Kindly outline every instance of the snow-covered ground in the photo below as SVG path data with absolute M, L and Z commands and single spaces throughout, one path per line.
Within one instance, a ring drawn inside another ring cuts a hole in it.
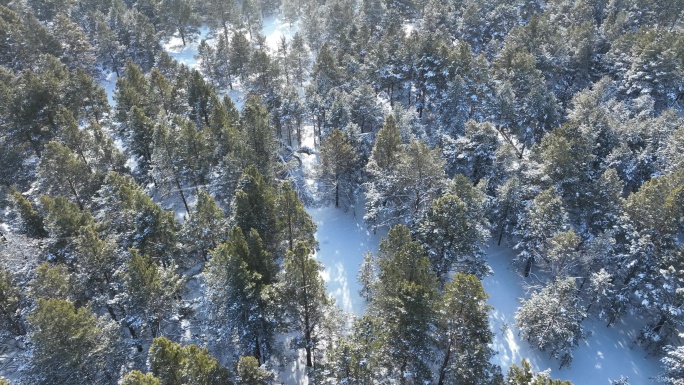
M 375 234 L 367 228 L 363 220 L 363 202 L 358 202 L 355 216 L 352 210 L 345 212 L 341 209 L 330 206 L 308 209 L 318 227 L 316 235 L 320 249 L 316 254 L 316 258 L 325 266 L 322 276 L 326 282 L 329 293 L 333 295 L 339 307 L 346 312 L 351 312 L 359 316 L 363 315 L 366 306 L 365 301 L 358 294 L 360 286 L 356 278 L 365 252 L 370 251 L 376 255 L 382 232 Z
M 213 36 L 210 35 L 210 28 L 201 26 L 199 36 L 191 41 L 187 41 L 184 46 L 180 37 L 175 35 L 171 38 L 163 45 L 163 49 L 172 57 L 180 63 L 186 64 L 189 68 L 193 69 L 197 66 L 197 62 L 194 56 L 197 54 L 198 47 L 201 40 L 207 40 L 209 44 L 213 44 Z
M 285 37 L 289 43 L 294 34 L 298 31 L 299 27 L 298 23 L 290 24 L 280 19 L 279 17 L 271 16 L 263 20 L 263 25 L 262 32 L 266 39 L 266 43 L 272 52 L 277 52 L 277 47 L 282 37 Z

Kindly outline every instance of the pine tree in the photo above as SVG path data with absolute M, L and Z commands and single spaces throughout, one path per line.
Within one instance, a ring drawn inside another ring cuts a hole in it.
M 334 199 L 335 207 L 340 207 L 340 202 L 342 202 L 343 207 L 347 208 L 354 203 L 355 175 L 355 169 L 357 156 L 347 136 L 340 129 L 334 129 L 324 138 L 321 144 L 320 151 L 321 165 L 320 176 L 325 186 L 326 191 L 334 191 Z
M 528 207 L 526 212 L 523 212 L 518 222 L 518 227 L 517 232 L 520 236 L 520 242 L 514 247 L 519 250 L 519 258 L 526 260 L 525 272 L 525 276 L 529 275 L 533 262 L 543 262 L 547 240 L 563 230 L 567 219 L 567 215 L 562 202 L 555 188 L 552 187 L 541 192 L 533 199 Z
M 45 219 L 45 226 L 49 233 L 52 239 L 51 249 L 57 256 L 64 257 L 68 255 L 73 246 L 72 241 L 79 233 L 82 228 L 94 224 L 94 220 L 90 211 L 84 210 L 80 210 L 78 206 L 60 195 L 54 198 L 47 196 L 41 196 L 40 201 L 46 214 Z
M 254 357 L 248 356 L 241 356 L 237 365 L 237 385 L 270 385 L 273 375 L 260 367 L 258 361 Z
M 208 261 L 208 254 L 210 250 L 215 248 L 221 243 L 227 239 L 227 221 L 224 215 L 223 211 L 209 193 L 204 190 L 200 190 L 198 195 L 196 204 L 194 209 L 191 213 L 190 218 L 184 222 L 181 232 L 181 239 L 183 239 L 190 256 L 190 261 Z
M 118 340 L 118 327 L 114 322 L 97 318 L 88 307 L 76 308 L 72 302 L 60 299 L 40 299 L 34 312 L 28 317 L 33 329 L 29 337 L 34 345 L 32 364 L 32 371 L 35 375 L 35 383 L 40 384 L 67 383 L 114 383 L 118 377 L 121 361 L 119 354 L 122 348 Z
M 380 319 L 365 313 L 363 317 L 355 319 L 351 334 L 340 340 L 330 353 L 329 366 L 331 374 L 330 383 L 350 383 L 362 385 L 371 385 L 375 379 L 380 379 L 382 370 L 378 365 L 378 351 L 380 339 L 377 333 Z
M 294 78 L 299 84 L 301 87 L 309 68 L 309 60 L 310 54 L 305 44 L 304 39 L 298 31 L 292 38 L 288 55 L 287 62 L 288 67 L 290 67 Z
M 262 175 L 267 178 L 271 178 L 273 173 L 273 168 L 276 152 L 276 145 L 275 134 L 269 124 L 269 117 L 268 112 L 257 96 L 250 96 L 246 102 L 241 114 L 240 121 L 240 126 L 245 135 L 247 147 L 250 150 L 245 154 L 248 164 L 256 167 Z
M 150 198 L 130 176 L 110 172 L 107 176 L 105 183 L 99 192 L 100 197 L 98 201 L 104 218 L 103 222 L 110 234 L 116 234 L 122 247 L 134 247 L 144 254 L 149 255 L 156 260 L 168 265 L 175 257 L 178 239 L 178 224 L 175 219 L 173 212 L 164 210 Z
M 183 356 L 184 356 L 182 347 L 165 337 L 160 337 L 153 340 L 148 353 L 149 359 L 149 368 L 152 375 L 158 378 L 161 385 L 181 384 L 183 380 L 182 375 Z
M 11 273 L 0 266 L 0 328 L 11 332 L 16 335 L 23 335 L 26 331 L 20 315 L 21 307 L 21 293 L 20 289 L 15 283 Z
M 44 226 L 43 219 L 33 206 L 30 201 L 23 196 L 20 192 L 13 188 L 10 192 L 12 196 L 14 205 L 20 216 L 22 223 L 22 230 L 30 236 L 41 238 L 42 237 L 46 237 L 48 234 Z
M 602 173 L 600 177 L 591 184 L 590 189 L 591 193 L 585 207 L 587 219 L 592 230 L 596 232 L 606 229 L 614 228 L 618 224 L 623 200 L 622 198 L 623 184 L 614 168 L 609 168 Z
M 430 380 L 431 376 L 429 365 L 431 354 L 430 330 L 434 319 L 434 303 L 437 293 L 437 285 L 425 252 L 417 242 L 411 241 L 407 227 L 399 225 L 394 227 L 382 241 L 379 263 L 379 274 L 375 297 L 371 304 L 370 312 L 381 319 L 378 334 L 378 359 L 381 365 L 387 367 L 392 378 L 401 384 L 419 384 Z
M 66 266 L 62 264 L 58 264 L 54 266 L 47 262 L 44 262 L 37 266 L 34 279 L 31 284 L 31 294 L 37 298 L 68 300 L 74 301 L 76 296 L 74 283 L 72 282 L 72 278 Z
M 158 9 L 159 15 L 162 21 L 162 27 L 165 35 L 170 36 L 177 31 L 181 38 L 184 47 L 188 42 L 193 40 L 195 34 L 199 33 L 198 29 L 200 22 L 199 16 L 193 2 L 189 0 L 161 0 Z
M 174 91 L 173 86 L 167 77 L 157 68 L 154 67 L 147 78 L 148 82 L 148 88 L 147 93 L 151 99 L 147 102 L 160 112 L 162 111 L 168 115 L 175 110 L 174 99 L 177 96 L 173 94 L 179 92 L 179 90 Z
M 440 303 L 437 323 L 438 331 L 438 349 L 441 360 L 437 385 L 449 383 L 493 384 L 500 376 L 498 368 L 489 362 L 494 353 L 488 345 L 492 342 L 493 336 L 489 326 L 488 313 L 492 308 L 485 303 L 488 297 L 476 276 L 458 273 L 445 288 Z
M 149 368 L 152 376 L 157 378 L 160 385 L 186 384 L 191 385 L 231 385 L 231 375 L 227 369 L 223 368 L 217 360 L 210 354 L 206 348 L 200 348 L 193 344 L 184 346 L 175 343 L 164 337 L 160 337 L 153 340 L 149 350 Z
M 314 353 L 324 336 L 322 328 L 326 310 L 330 300 L 327 296 L 323 280 L 319 273 L 323 268 L 321 264 L 312 257 L 313 249 L 304 242 L 298 241 L 292 251 L 288 251 L 283 263 L 283 268 L 279 285 L 281 306 L 285 309 L 288 319 L 290 330 L 296 333 L 296 347 L 306 349 L 306 365 L 311 368 L 315 367 Z
M 511 385 L 572 385 L 571 381 L 554 380 L 548 375 L 548 371 L 540 372 L 534 372 L 532 369 L 530 364 L 527 360 L 523 359 L 520 367 L 514 364 L 510 366 L 506 378 L 506 384 Z
M 594 160 L 593 150 L 594 144 L 590 139 L 582 135 L 582 131 L 570 124 L 566 124 L 543 137 L 538 147 L 534 148 L 534 156 L 538 157 L 543 169 L 543 175 L 548 178 L 559 188 L 559 192 L 567 202 L 575 206 L 579 206 L 583 196 L 588 190 L 589 181 L 594 178 L 592 167 Z
M 516 324 L 520 331 L 521 337 L 525 339 L 538 349 L 549 352 L 550 356 L 559 360 L 561 368 L 570 364 L 573 357 L 572 350 L 585 336 L 581 323 L 586 316 L 585 311 L 580 306 L 576 288 L 574 278 L 556 279 L 539 291 L 532 294 L 528 300 L 523 300 L 521 306 L 515 316 Z
M 351 109 L 351 122 L 358 125 L 362 134 L 369 132 L 375 132 L 379 129 L 382 122 L 383 111 L 378 104 L 375 91 L 371 86 L 364 84 L 351 91 L 351 101 L 350 105 Z
M 181 278 L 176 275 L 172 268 L 159 267 L 148 255 L 141 255 L 134 249 L 130 249 L 131 256 L 127 264 L 124 279 L 124 286 L 127 297 L 126 309 L 129 316 L 138 318 L 143 327 L 149 330 L 152 336 L 156 336 L 160 329 L 162 319 L 172 311 L 183 284 Z
M 46 194 L 61 195 L 66 196 L 76 203 L 81 210 L 84 210 L 85 204 L 99 187 L 102 178 L 93 174 L 91 169 L 85 161 L 74 153 L 70 148 L 53 141 L 46 145 L 39 168 L 39 176 L 43 190 Z
M 184 383 L 196 385 L 231 385 L 232 374 L 219 363 L 217 359 L 210 354 L 206 348 L 201 348 L 193 344 L 182 347 L 185 356 L 183 362 L 183 373 Z
M 380 172 L 392 170 L 398 162 L 398 157 L 400 153 L 401 137 L 399 130 L 393 115 L 389 115 L 386 119 L 383 125 L 376 135 L 376 139 L 371 156 L 371 162 L 375 162 L 373 167 L 377 166 Z
M 230 73 L 232 76 L 239 77 L 242 82 L 244 82 L 248 74 L 249 62 L 251 55 L 251 48 L 247 39 L 242 33 L 236 33 L 232 35 L 229 47 L 229 58 L 228 62 L 230 67 Z
M 368 251 L 363 255 L 363 260 L 357 276 L 357 280 L 361 285 L 361 289 L 359 289 L 359 295 L 369 303 L 371 302 L 375 295 L 375 287 L 378 278 L 377 267 L 377 263 L 372 252 Z
M 395 170 L 383 176 L 373 184 L 367 198 L 367 217 L 379 224 L 384 224 L 383 221 L 390 224 L 397 223 L 410 223 L 423 215 L 435 199 L 441 195 L 446 184 L 444 169 L 445 162 L 441 157 L 438 149 L 431 149 L 422 141 L 412 141 L 406 148 L 401 151 Z
M 208 173 L 208 168 L 211 163 L 212 152 L 207 139 L 204 135 L 207 131 L 198 131 L 194 123 L 184 119 L 177 119 L 171 127 L 163 123 L 155 126 L 154 145 L 152 160 L 152 174 L 158 184 L 162 184 L 167 191 L 176 191 L 180 196 L 187 213 L 190 213 L 186 189 L 193 189 L 197 192 L 198 186 L 205 184 Z
M 311 215 L 306 211 L 302 202 L 290 182 L 283 182 L 280 186 L 275 203 L 276 224 L 276 229 L 282 232 L 281 238 L 287 242 L 287 248 L 292 251 L 296 242 L 299 241 L 305 242 L 315 249 L 317 246 L 317 242 L 314 236 L 317 226 L 313 221 Z
M 60 13 L 55 18 L 53 22 L 52 31 L 57 39 L 62 43 L 62 51 L 60 57 L 61 60 L 72 72 L 79 68 L 92 73 L 95 67 L 95 55 L 94 48 L 89 42 L 85 32 L 80 26 L 69 19 L 66 14 Z
M 109 113 L 110 107 L 105 90 L 100 86 L 94 78 L 99 72 L 93 74 L 87 71 L 89 67 L 84 68 L 79 68 L 74 71 L 63 85 L 63 90 L 62 103 L 71 113 L 78 122 L 95 121 L 99 122 Z
M 274 231 L 277 235 L 276 199 L 275 192 L 255 166 L 250 166 L 245 169 L 239 182 L 233 203 L 234 220 L 236 225 L 242 229 L 243 233 L 249 233 L 253 228 L 257 231 L 261 239 L 266 241 L 266 248 L 272 252 L 276 251 L 278 247 L 278 238 L 270 236 Z
M 145 114 L 144 110 L 137 106 L 133 106 L 127 115 L 126 120 L 122 122 L 121 129 L 127 129 L 122 134 L 127 151 L 136 159 L 137 163 L 136 173 L 142 176 L 146 175 L 151 166 L 154 147 L 154 125 L 153 120 Z
M 581 257 L 579 249 L 581 240 L 574 230 L 571 229 L 565 232 L 561 232 L 548 239 L 543 262 L 544 267 L 549 271 L 552 278 L 564 278 L 572 276 L 578 266 L 582 264 L 580 262 Z
M 511 234 L 515 227 L 517 218 L 519 217 L 523 208 L 522 195 L 522 189 L 518 177 L 513 176 L 497 188 L 496 197 L 496 203 L 494 207 L 494 213 L 498 236 L 498 245 L 500 245 L 505 232 Z
M 684 346 L 668 346 L 666 350 L 667 355 L 660 359 L 663 366 L 663 371 L 657 378 L 658 381 L 668 385 L 681 385 L 682 381 L 684 378 Z M 679 337 L 682 337 L 681 333 Z
M 488 237 L 486 230 L 477 227 L 477 218 L 471 215 L 469 208 L 457 195 L 447 194 L 436 200 L 418 224 L 417 237 L 423 244 L 426 250 L 438 281 L 443 285 L 452 270 L 463 273 L 472 274 L 482 277 L 489 272 L 482 246 Z
M 454 159 L 449 162 L 457 162 L 454 173 L 462 173 L 476 183 L 483 179 L 490 179 L 494 166 L 494 155 L 500 144 L 498 138 L 498 134 L 491 123 L 476 123 L 475 121 L 469 120 L 465 125 L 465 136 L 457 140 L 457 149 L 458 153 L 454 155 Z
M 115 267 L 119 264 L 119 257 L 114 243 L 108 239 L 103 240 L 99 237 L 96 226 L 90 225 L 81 229 L 78 236 L 75 240 L 75 256 L 77 260 L 81 274 L 86 279 L 85 284 L 87 288 L 98 288 L 101 294 L 105 294 L 109 286 L 114 280 Z
M 236 18 L 238 5 L 234 1 L 214 0 L 206 0 L 203 5 L 205 10 L 208 23 L 215 28 L 223 28 L 223 33 L 220 35 L 228 36 L 230 32 L 228 28 L 237 22 Z
M 211 257 L 206 273 L 212 307 L 211 312 L 212 319 L 220 324 L 221 335 L 226 332 L 224 322 L 225 318 L 232 320 L 226 339 L 235 339 L 239 354 L 254 356 L 260 363 L 264 363 L 270 355 L 274 341 L 276 324 L 273 317 L 274 305 L 272 295 L 272 286 L 275 282 L 276 262 L 271 254 L 264 250 L 258 233 L 254 229 L 245 235 L 239 227 L 235 227 L 230 233 L 228 241 L 221 244 L 211 252 Z
M 145 72 L 150 71 L 156 63 L 156 58 L 164 52 L 159 42 L 158 30 L 149 17 L 139 11 L 137 7 L 128 9 L 124 12 L 120 28 L 116 30 L 120 37 L 120 41 L 125 45 L 127 58 L 132 62 L 142 67 Z
M 124 376 L 119 385 L 162 385 L 161 381 L 156 377 L 150 373 L 144 374 L 137 370 L 133 370 Z

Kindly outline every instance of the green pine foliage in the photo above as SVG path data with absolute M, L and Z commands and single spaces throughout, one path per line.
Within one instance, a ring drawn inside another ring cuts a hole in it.
M 306 243 L 315 249 L 317 248 L 317 242 L 314 236 L 316 229 L 316 225 L 313 221 L 310 214 L 306 210 L 302 202 L 292 184 L 288 182 L 283 182 L 278 191 L 275 204 L 277 229 L 282 232 L 281 238 L 286 242 L 288 250 L 292 251 L 296 242 L 300 241 Z
M 157 382 L 161 385 L 186 384 L 209 385 L 228 385 L 232 384 L 230 372 L 219 364 L 217 360 L 205 349 L 192 344 L 184 346 L 173 342 L 165 337 L 154 338 L 149 350 L 149 365 L 150 373 L 144 377 L 140 374 L 135 376 L 151 383 Z
M 279 284 L 280 303 L 286 314 L 289 326 L 288 330 L 296 333 L 295 347 L 306 349 L 306 365 L 313 368 L 317 365 L 315 361 L 314 354 L 324 336 L 323 323 L 326 315 L 330 300 L 327 295 L 323 280 L 319 273 L 324 267 L 312 257 L 313 249 L 306 242 L 298 241 L 293 250 L 289 250 L 283 262 L 283 268 Z
M 501 379 L 500 369 L 489 362 L 494 352 L 489 346 L 494 338 L 490 330 L 488 318 L 492 307 L 486 304 L 488 296 L 485 292 L 481 282 L 473 275 L 459 273 L 454 276 L 452 281 L 446 285 L 439 304 L 439 313 L 437 322 L 438 338 L 437 347 L 441 360 L 437 384 L 460 383 L 485 384 L 500 383 Z
M 22 298 L 20 290 L 14 281 L 12 274 L 4 268 L 0 268 L 0 324 L 3 330 L 9 331 L 17 335 L 21 335 L 25 333 L 25 327 L 20 315 Z
M 328 196 L 327 201 L 331 201 L 335 203 L 335 207 L 342 207 L 347 208 L 355 202 L 355 168 L 357 161 L 357 156 L 347 136 L 340 129 L 333 129 L 322 141 L 320 150 L 321 162 L 320 178 L 324 183 L 324 190 L 322 193 Z
M 413 384 L 428 380 L 432 377 L 429 364 L 431 355 L 431 326 L 434 322 L 434 315 L 437 298 L 437 283 L 425 251 L 418 242 L 412 241 L 406 227 L 400 225 L 393 228 L 381 243 L 380 250 L 377 292 L 370 306 L 370 313 L 375 315 L 380 321 L 375 332 L 378 336 L 377 360 L 380 366 L 388 368 L 391 377 L 397 380 L 408 376 Z
M 124 376 L 120 383 L 122 385 L 162 385 L 161 381 L 153 375 L 149 373 L 145 374 L 137 370 L 133 370 Z
M 549 355 L 559 360 L 561 368 L 571 363 L 573 358 L 572 349 L 578 345 L 586 336 L 581 323 L 587 315 L 580 304 L 574 277 L 564 279 L 560 278 L 550 283 L 539 291 L 532 294 L 528 300 L 524 300 L 515 317 L 521 336 L 533 345 L 543 351 L 548 351 Z
M 44 226 L 44 220 L 28 199 L 25 198 L 20 192 L 13 188 L 10 192 L 12 196 L 15 207 L 19 214 L 22 222 L 22 230 L 27 233 L 27 235 L 35 237 L 46 237 L 48 234 Z
M 534 372 L 531 367 L 531 366 L 527 360 L 523 359 L 520 366 L 513 364 L 509 369 L 506 378 L 506 384 L 515 385 L 572 385 L 571 381 L 566 381 L 553 379 L 545 372 Z
M 255 358 L 250 356 L 241 356 L 238 362 L 236 370 L 237 372 L 237 385 L 267 385 L 272 383 L 272 374 L 263 369 Z
M 54 298 L 48 299 L 41 298 L 34 311 L 28 318 L 31 326 L 30 339 L 34 345 L 34 349 L 31 370 L 37 384 L 68 383 L 113 383 L 118 377 L 119 366 L 123 358 L 119 354 L 121 346 L 116 324 L 103 318 L 98 318 L 89 307 L 76 307 L 72 301 Z
M 211 252 L 211 258 L 207 266 L 206 277 L 209 288 L 208 293 L 211 297 L 210 317 L 212 322 L 219 328 L 218 334 L 229 340 L 233 340 L 232 336 L 236 337 L 234 341 L 235 348 L 241 355 L 254 356 L 261 364 L 270 356 L 273 346 L 277 321 L 272 317 L 275 310 L 273 287 L 276 277 L 276 262 L 272 254 L 265 250 L 260 237 L 255 229 L 245 235 L 240 227 L 234 227 L 230 232 L 228 241 L 221 244 Z M 225 318 L 233 320 L 229 326 L 224 325 Z
M 173 311 L 180 291 L 183 286 L 183 281 L 175 272 L 173 267 L 159 266 L 150 256 L 141 254 L 135 249 L 130 249 L 131 256 L 127 263 L 124 278 L 124 288 L 128 298 L 126 305 L 127 313 L 131 316 L 139 318 L 144 329 L 148 329 L 153 336 L 160 332 L 161 321 Z

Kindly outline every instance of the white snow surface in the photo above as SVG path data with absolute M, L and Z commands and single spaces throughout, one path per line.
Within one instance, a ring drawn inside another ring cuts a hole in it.
M 318 227 L 316 235 L 320 248 L 315 257 L 325 266 L 325 270 L 320 273 L 326 282 L 328 291 L 335 299 L 339 307 L 346 312 L 351 312 L 359 316 L 363 315 L 366 305 L 365 300 L 358 295 L 360 286 L 357 280 L 357 275 L 362 262 L 364 253 L 370 251 L 376 254 L 381 236 L 384 232 L 379 231 L 375 234 L 367 228 L 363 220 L 363 202 L 358 202 L 356 206 L 360 206 L 355 215 L 352 209 L 346 212 L 341 209 L 330 206 L 308 209 Z
M 199 37 L 195 37 L 192 41 L 186 41 L 186 45 L 184 46 L 178 33 L 172 37 L 163 45 L 163 49 L 172 57 L 180 63 L 186 64 L 189 68 L 193 69 L 197 66 L 197 62 L 194 56 L 196 55 L 199 44 L 202 40 L 208 40 L 210 44 L 213 37 L 210 33 L 211 32 L 209 28 L 204 26 L 199 29 Z
M 291 25 L 287 22 L 283 20 L 278 16 L 271 16 L 263 19 L 263 25 L 262 32 L 266 39 L 266 44 L 272 52 L 276 52 L 278 44 L 283 36 L 286 38 L 289 43 L 291 39 L 299 29 L 299 22 L 294 23 Z
M 116 88 L 117 76 L 115 72 L 111 72 L 103 76 L 104 80 L 101 81 L 100 84 L 105 90 L 110 107 L 114 107 L 116 103 L 114 99 L 114 92 Z

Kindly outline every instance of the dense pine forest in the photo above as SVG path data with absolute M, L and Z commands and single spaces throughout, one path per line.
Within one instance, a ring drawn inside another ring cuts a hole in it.
M 527 287 L 512 324 L 523 341 L 552 358 L 557 368 L 572 367 L 574 350 L 591 336 L 584 325 L 591 320 L 611 329 L 627 320 L 640 326 L 629 343 L 660 361 L 661 371 L 650 383 L 681 385 L 684 373 L 684 0 L 0 0 L 0 384 L 245 385 L 287 384 L 514 385 L 569 385 L 523 359 L 504 369 L 495 364 L 488 295 L 481 280 L 493 274 L 486 250 L 498 244 L 514 250 L 508 264 Z M 377 252 L 367 252 L 357 270 L 365 312 L 354 316 L 343 312 L 327 290 L 311 208 L 324 205 L 363 216 L 368 231 L 383 233 Z M 192 66 L 174 59 L 167 48 L 171 41 L 197 47 Z M 265 21 L 277 18 L 293 33 L 274 42 L 264 35 Z M 302 375 L 296 382 L 286 377 L 292 366 Z M 629 384 L 626 376 L 609 384 Z

